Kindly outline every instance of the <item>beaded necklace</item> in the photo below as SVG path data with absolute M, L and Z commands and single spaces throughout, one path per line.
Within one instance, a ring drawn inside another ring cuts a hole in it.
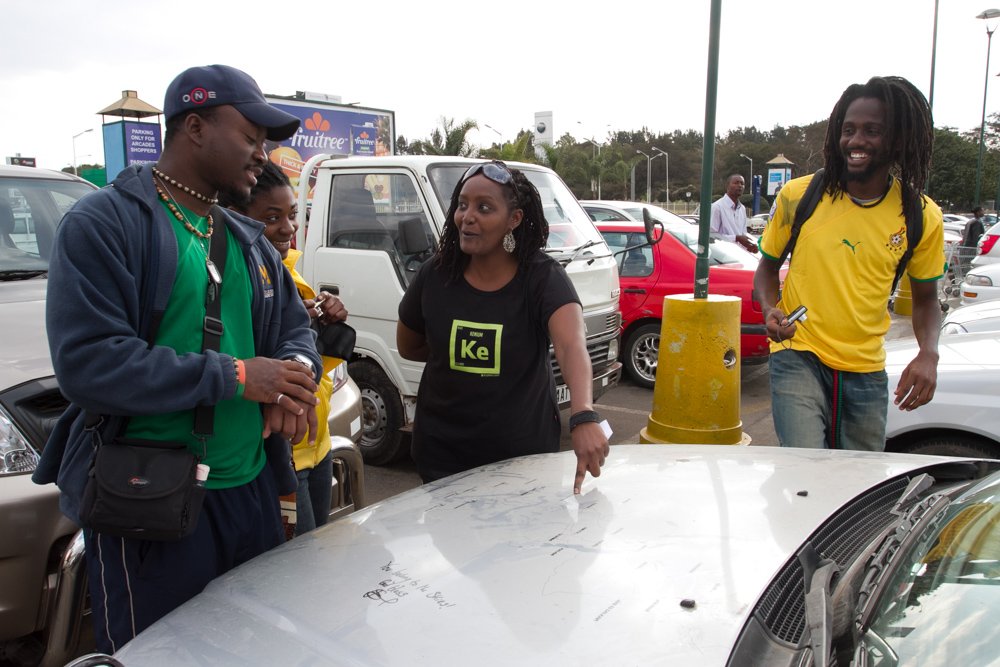
M 210 205 L 214 205 L 218 203 L 218 198 L 206 196 L 186 186 L 165 174 L 154 165 L 151 170 L 161 181 L 165 180 L 173 186 Z
M 205 257 L 206 269 L 212 282 L 218 285 L 223 281 L 221 273 L 210 257 L 206 242 L 210 243 L 213 232 L 213 219 L 210 212 L 207 216 L 207 231 L 203 233 L 189 222 L 185 214 L 173 198 L 166 190 L 166 186 L 161 181 L 158 183 L 154 181 L 154 186 L 160 198 L 175 217 L 190 232 L 197 237 L 198 241 L 197 245 L 202 251 Z M 156 174 L 158 181 L 160 175 Z
M 182 223 L 186 229 L 200 239 L 204 240 L 208 240 L 214 231 L 213 226 L 214 221 L 210 212 L 207 216 L 207 232 L 202 232 L 189 222 L 185 214 L 178 206 L 175 200 L 165 190 L 165 186 L 161 187 L 162 181 L 159 183 L 154 183 L 158 195 L 178 221 Z

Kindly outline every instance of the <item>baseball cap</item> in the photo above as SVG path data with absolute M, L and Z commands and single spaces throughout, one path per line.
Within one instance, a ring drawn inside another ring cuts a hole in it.
M 231 105 L 252 123 L 267 130 L 267 139 L 279 141 L 292 137 L 301 122 L 298 118 L 271 105 L 267 102 L 255 80 L 243 71 L 229 66 L 216 64 L 189 68 L 176 77 L 167 88 L 164 104 L 164 114 L 167 120 L 179 114 L 216 106 Z

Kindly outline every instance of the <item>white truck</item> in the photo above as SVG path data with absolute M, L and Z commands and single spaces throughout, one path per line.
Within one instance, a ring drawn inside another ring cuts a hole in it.
M 454 187 L 469 166 L 481 160 L 444 156 L 335 157 L 317 154 L 303 166 L 303 175 L 316 170 L 310 205 L 308 188 L 300 187 L 298 247 L 305 250 L 298 270 L 313 287 L 339 294 L 350 312 L 350 322 L 357 331 L 357 344 L 348 371 L 362 392 L 363 431 L 360 445 L 365 462 L 383 466 L 409 453 L 406 433 L 411 427 L 423 364 L 402 359 L 396 348 L 397 307 L 417 268 L 433 255 Z M 551 169 L 533 164 L 510 163 L 523 171 L 539 190 L 551 231 L 546 251 L 564 265 L 582 302 L 593 373 L 593 390 L 595 399 L 618 382 L 622 368 L 618 358 L 620 322 L 617 266 L 611 252 L 571 191 Z M 552 355 L 560 406 L 569 405 L 569 393 Z

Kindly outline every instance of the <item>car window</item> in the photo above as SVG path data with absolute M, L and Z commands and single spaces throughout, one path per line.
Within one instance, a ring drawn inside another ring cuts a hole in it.
M 431 256 L 434 246 L 434 235 L 420 197 L 409 175 L 396 173 L 379 173 L 373 172 L 336 175 L 333 180 L 327 242 L 327 246 L 387 253 L 392 260 L 402 285 L 406 287 L 421 263 Z M 415 238 L 420 239 L 422 234 L 425 240 L 422 247 L 415 250 L 409 247 Z
M 35 178 L 5 178 L 0 178 L 0 273 L 13 272 L 12 276 L 25 275 L 18 272 L 46 271 L 56 228 L 63 215 L 85 194 L 95 189 L 85 182 L 54 180 Z
M 633 221 L 633 219 L 621 213 L 608 209 L 590 206 L 583 207 L 593 221 L 600 222 L 629 221 Z
M 709 261 L 710 265 L 742 264 L 746 265 L 756 263 L 756 258 L 736 244 L 718 239 L 710 239 L 709 248 Z M 672 225 L 666 228 L 668 233 L 683 244 L 693 253 L 697 254 L 698 245 L 699 227 L 688 225 L 682 226 Z
M 643 233 L 631 232 L 601 231 L 601 233 L 616 259 L 621 277 L 643 277 L 651 275 L 653 271 L 653 249 L 649 245 Z

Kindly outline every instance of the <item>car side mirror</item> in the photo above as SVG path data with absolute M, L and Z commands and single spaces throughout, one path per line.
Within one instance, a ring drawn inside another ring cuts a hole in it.
M 651 246 L 659 243 L 663 236 L 663 227 L 662 223 L 655 221 L 644 207 L 642 212 L 646 238 Z

